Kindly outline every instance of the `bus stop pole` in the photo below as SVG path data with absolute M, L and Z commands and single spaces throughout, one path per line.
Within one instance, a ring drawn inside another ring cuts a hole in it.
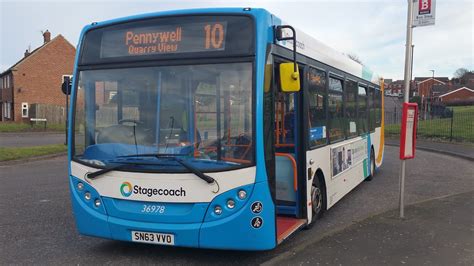
M 411 77 L 412 68 L 411 63 L 413 55 L 412 37 L 413 29 L 413 2 L 417 0 L 408 0 L 407 21 L 406 48 L 405 49 L 405 58 L 404 81 L 404 103 L 409 103 L 409 93 Z M 402 159 L 401 161 L 400 180 L 400 193 L 399 198 L 400 218 L 404 218 L 404 203 L 405 171 L 405 167 L 406 161 Z

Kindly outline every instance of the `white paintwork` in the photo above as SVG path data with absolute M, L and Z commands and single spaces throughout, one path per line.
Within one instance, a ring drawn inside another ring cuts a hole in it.
M 333 177 L 331 174 L 332 170 L 331 157 L 331 148 L 350 144 L 357 141 L 366 141 L 361 137 L 357 137 L 352 139 L 346 140 L 332 145 L 328 145 L 314 150 L 310 150 L 306 152 L 306 157 L 307 161 L 306 166 L 311 169 L 313 175 L 309 181 L 307 175 L 307 195 L 310 195 L 310 191 L 313 180 L 312 178 L 318 169 L 321 169 L 324 175 L 326 186 L 327 209 L 331 208 L 335 204 L 345 195 L 353 189 L 365 179 L 364 172 L 364 167 L 363 160 L 355 163 L 349 168 Z M 377 157 L 377 153 L 380 141 L 380 126 L 374 131 L 376 132 L 370 134 L 371 142 L 374 147 L 375 157 Z M 312 212 L 308 205 L 308 218 L 309 222 L 312 220 Z M 313 160 L 315 164 L 308 163 Z M 308 198 L 308 204 L 309 204 L 311 198 Z M 367 158 L 370 156 L 367 153 Z
M 222 193 L 237 187 L 254 183 L 256 174 L 256 167 L 252 167 L 241 169 L 207 174 L 215 179 L 219 185 L 219 190 L 215 184 L 209 184 L 203 180 L 191 173 L 147 173 L 116 171 L 112 171 L 102 175 L 92 180 L 89 179 L 85 180 L 85 174 L 89 172 L 94 172 L 100 170 L 80 164 L 73 161 L 71 163 L 71 174 L 76 177 L 92 185 L 98 192 L 102 196 L 114 198 L 140 201 L 161 202 L 211 202 L 213 198 Z M 123 182 L 130 182 L 132 186 L 136 185 L 147 188 L 168 189 L 180 189 L 181 187 L 187 192 L 185 197 L 157 195 L 150 197 L 146 195 L 136 194 L 132 193 L 128 198 L 121 195 L 120 188 Z M 218 189 L 217 193 L 212 192 Z
M 331 66 L 351 74 L 360 78 L 364 78 L 362 74 L 364 67 L 344 54 L 335 50 L 300 30 L 295 28 L 297 40 L 297 52 L 304 55 Z M 278 41 L 277 44 L 293 51 L 293 42 L 291 41 Z M 380 85 L 380 77 L 373 72 L 370 82 Z M 287 37 L 293 35 L 289 29 L 283 29 L 283 35 Z M 282 23 L 284 26 L 286 23 Z

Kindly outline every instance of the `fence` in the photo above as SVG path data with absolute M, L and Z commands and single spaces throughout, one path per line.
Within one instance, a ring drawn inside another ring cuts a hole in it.
M 418 120 L 417 135 L 418 138 L 433 138 L 452 141 L 461 141 L 474 142 L 474 111 L 466 111 L 458 112 L 456 110 L 449 112 L 444 112 L 443 114 L 435 116 L 431 115 L 420 115 Z M 386 110 L 385 113 L 386 135 L 399 135 L 400 131 L 401 115 L 401 110 Z
M 61 106 L 46 104 L 31 104 L 29 110 L 29 117 L 32 118 L 46 118 L 48 122 L 48 124 L 64 124 L 66 120 L 66 114 L 65 107 Z

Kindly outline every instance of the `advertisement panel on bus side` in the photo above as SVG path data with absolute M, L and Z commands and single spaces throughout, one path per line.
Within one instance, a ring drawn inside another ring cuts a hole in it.
M 363 139 L 331 148 L 331 154 L 332 178 L 338 175 L 351 167 L 356 165 L 362 161 L 367 158 L 367 139 L 365 138 Z

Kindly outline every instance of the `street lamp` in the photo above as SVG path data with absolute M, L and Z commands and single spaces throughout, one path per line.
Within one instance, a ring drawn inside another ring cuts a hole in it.
M 432 100 L 432 96 L 434 84 L 434 78 L 435 70 L 428 70 L 432 72 L 432 84 L 430 92 L 428 94 L 428 98 L 430 102 L 431 105 Z M 426 102 L 425 111 L 425 120 L 426 118 L 426 114 L 428 107 L 428 101 Z

